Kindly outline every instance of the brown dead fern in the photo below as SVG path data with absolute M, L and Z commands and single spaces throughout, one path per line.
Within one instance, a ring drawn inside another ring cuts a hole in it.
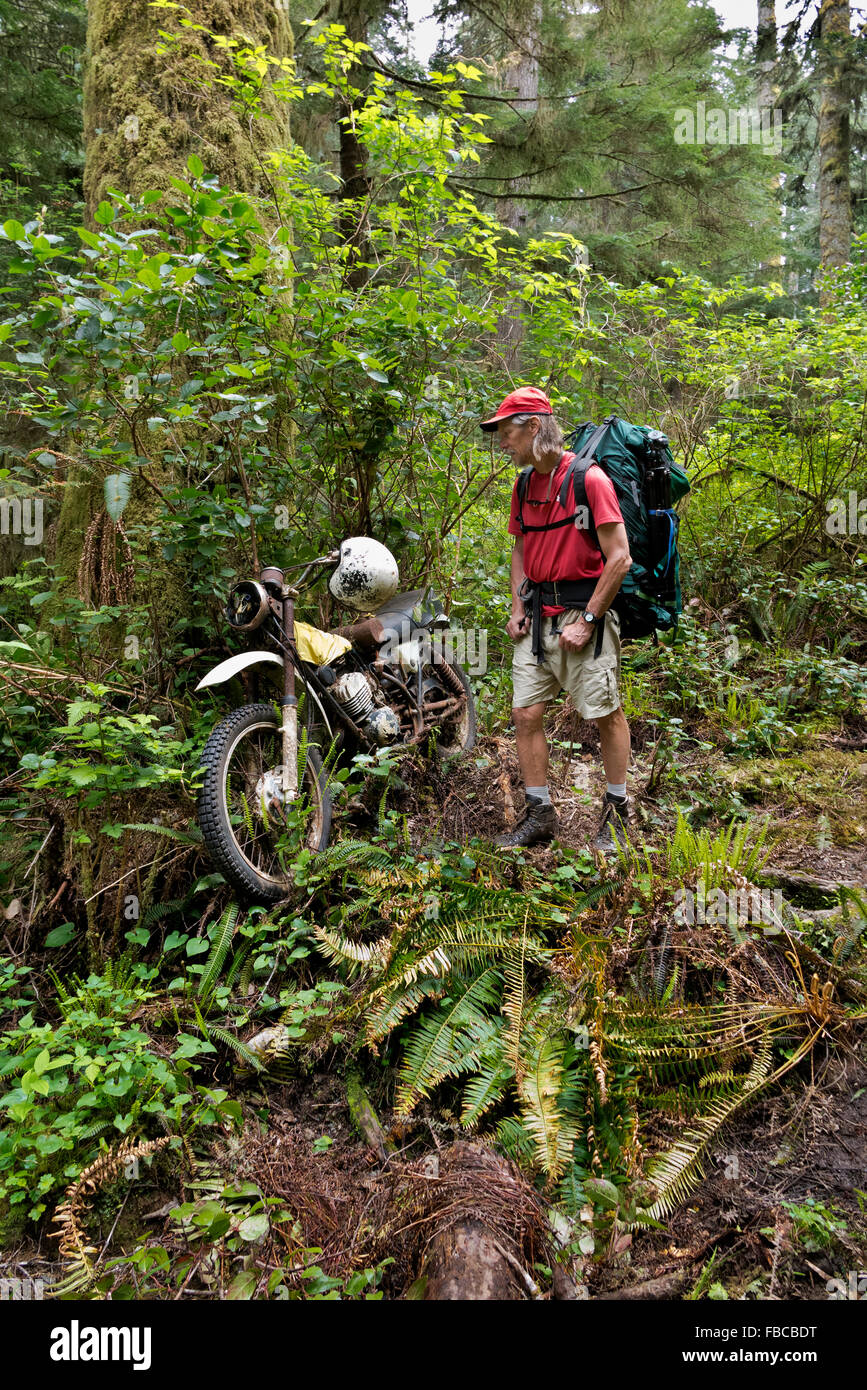
M 57 1230 L 51 1232 L 52 1237 L 59 1240 L 59 1253 L 66 1263 L 64 1278 L 51 1286 L 51 1296 L 83 1291 L 94 1281 L 95 1267 L 91 1257 L 99 1253 L 89 1242 L 82 1225 L 87 1211 L 87 1198 L 108 1182 L 122 1175 L 129 1164 L 160 1151 L 171 1142 L 171 1136 L 163 1136 L 158 1139 L 145 1141 L 125 1140 L 115 1149 L 104 1152 L 80 1174 L 79 1178 L 67 1188 L 64 1201 L 57 1207 L 53 1220 Z
M 134 561 L 127 537 L 120 523 L 112 521 L 104 508 L 91 521 L 84 540 L 77 578 L 79 595 L 86 602 L 96 601 L 103 606 L 128 603 L 132 597 L 135 573 Z M 119 572 L 117 565 L 117 544 L 119 540 L 123 556 L 123 563 Z

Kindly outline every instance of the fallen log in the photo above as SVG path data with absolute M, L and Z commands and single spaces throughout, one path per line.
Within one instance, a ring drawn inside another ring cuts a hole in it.
M 455 1223 L 433 1237 L 429 1246 L 425 1270 L 427 1282 L 423 1299 L 430 1301 L 518 1301 L 522 1296 L 515 1273 L 500 1249 L 499 1244 L 480 1221 L 465 1220 Z
M 545 1252 L 545 1221 L 536 1195 L 512 1164 L 478 1142 L 458 1141 L 440 1155 L 438 1177 L 428 1185 L 429 1216 L 433 1231 L 425 1249 L 419 1283 L 424 1301 L 515 1301 L 542 1296 L 530 1271 L 535 1260 L 528 1257 L 527 1248 L 537 1246 L 539 1257 Z

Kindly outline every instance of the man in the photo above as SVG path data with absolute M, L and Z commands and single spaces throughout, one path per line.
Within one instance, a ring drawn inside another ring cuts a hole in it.
M 569 484 L 563 509 L 558 496 L 573 455 L 563 450 L 563 436 L 546 395 L 536 388 L 523 388 L 510 394 L 481 428 L 497 434 L 498 444 L 519 469 L 533 465 L 523 503 L 519 503 L 518 480 L 513 488 L 509 532 L 515 539 L 511 565 L 512 613 L 506 629 L 513 642 L 513 710 L 518 756 L 526 794 L 527 814 L 515 831 L 495 841 L 502 847 L 538 844 L 553 838 L 558 826 L 548 787 L 548 748 L 542 721 L 548 702 L 565 689 L 580 716 L 597 724 L 607 785 L 595 848 L 607 852 L 614 848 L 612 828 L 621 842 L 628 834 L 627 768 L 630 754 L 630 732 L 620 702 L 620 621 L 611 606 L 632 563 L 626 531 L 613 484 L 598 464 L 590 464 L 584 478 L 590 513 L 576 507 L 573 480 Z

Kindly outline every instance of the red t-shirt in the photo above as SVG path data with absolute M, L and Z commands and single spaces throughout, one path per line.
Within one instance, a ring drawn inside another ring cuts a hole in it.
M 573 525 L 542 532 L 528 531 L 524 538 L 524 567 L 526 575 L 534 583 L 599 578 L 604 566 L 604 558 L 593 542 L 591 531 Z M 524 523 L 530 526 L 538 526 L 563 519 L 575 512 L 574 479 L 570 481 L 566 499 L 566 512 L 559 506 L 559 492 L 567 467 L 575 454 L 566 451 L 552 475 L 543 475 L 535 471 L 531 474 L 523 506 Z M 613 483 L 598 465 L 592 463 L 585 472 L 585 487 L 592 520 L 598 526 L 623 521 Z M 520 537 L 516 478 L 512 494 L 509 534 Z M 549 616 L 565 611 L 563 607 L 543 605 L 544 615 Z

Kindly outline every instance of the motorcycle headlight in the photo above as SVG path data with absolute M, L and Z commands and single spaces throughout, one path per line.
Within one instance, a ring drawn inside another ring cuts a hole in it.
M 242 581 L 231 590 L 227 603 L 226 616 L 229 624 L 238 631 L 253 631 L 263 622 L 269 611 L 269 602 L 268 593 L 262 585 L 254 581 Z

